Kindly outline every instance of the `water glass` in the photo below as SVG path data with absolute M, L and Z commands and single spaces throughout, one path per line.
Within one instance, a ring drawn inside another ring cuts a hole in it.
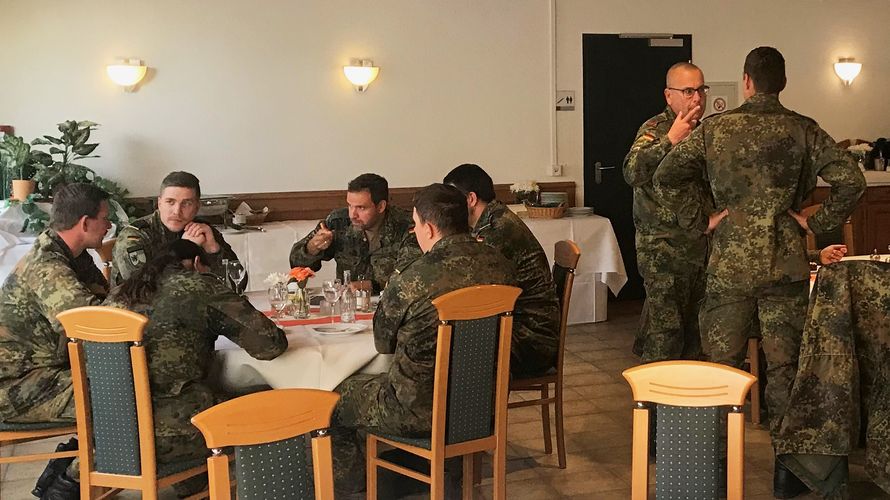
M 288 306 L 288 292 L 286 286 L 281 283 L 277 283 L 269 288 L 268 292 L 268 296 L 271 308 L 275 313 L 275 318 L 280 320 L 282 311 Z
M 338 301 L 343 290 L 343 286 L 340 278 L 332 281 L 324 281 L 322 289 L 325 299 L 331 306 L 331 323 L 335 323 L 335 318 L 333 312 L 334 306 Z
M 226 270 L 227 275 L 233 286 L 234 291 L 239 294 L 243 294 L 245 287 L 246 289 L 247 273 L 247 268 L 238 260 L 228 260 Z

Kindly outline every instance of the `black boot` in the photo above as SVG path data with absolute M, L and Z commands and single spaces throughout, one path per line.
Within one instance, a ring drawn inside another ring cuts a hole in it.
M 40 500 L 79 500 L 80 496 L 80 483 L 70 478 L 65 472 L 56 477 L 55 481 L 47 488 Z
M 44 492 L 55 480 L 61 474 L 62 474 L 73 461 L 74 457 L 68 458 L 58 458 L 50 460 L 42 473 L 39 477 L 34 488 L 31 493 L 37 498 L 41 498 Z M 78 450 L 78 442 L 76 438 L 72 438 L 66 443 L 59 443 L 56 448 L 55 452 L 70 451 Z
M 777 458 L 775 461 L 774 476 L 774 498 L 785 499 L 793 498 L 809 491 L 809 489 L 803 481 L 802 481 Z

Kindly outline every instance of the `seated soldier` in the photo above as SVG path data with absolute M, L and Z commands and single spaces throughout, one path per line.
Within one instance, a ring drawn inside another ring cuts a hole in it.
M 339 494 L 360 491 L 365 485 L 364 473 L 365 469 L 364 443 L 357 431 L 372 430 L 406 436 L 428 436 L 431 431 L 433 386 L 437 337 L 438 314 L 430 300 L 445 293 L 469 286 L 487 284 L 514 284 L 512 266 L 502 255 L 479 243 L 468 234 L 466 200 L 461 192 L 450 186 L 434 184 L 417 191 L 414 210 L 415 236 L 423 255 L 393 276 L 383 293 L 374 318 L 374 334 L 377 351 L 387 354 L 395 353 L 389 372 L 375 375 L 357 374 L 348 378 L 335 389 L 341 396 L 332 418 L 335 484 Z
M 199 181 L 193 174 L 186 172 L 172 172 L 163 179 L 160 190 L 157 210 L 152 214 L 134 221 L 120 231 L 113 252 L 111 283 L 117 285 L 150 260 L 169 243 L 180 238 L 192 241 L 201 246 L 206 253 L 211 272 L 219 276 L 226 276 L 222 264 L 223 259 L 237 260 L 238 257 L 219 232 L 208 224 L 195 218 L 199 208 L 201 192 Z
M 526 377 L 540 375 L 556 366 L 560 317 L 559 304 L 548 260 L 540 244 L 524 222 L 520 219 L 502 203 L 496 200 L 492 179 L 480 166 L 472 164 L 463 164 L 453 169 L 444 179 L 444 183 L 452 185 L 465 193 L 472 236 L 499 250 L 517 269 L 516 278 L 523 291 L 516 303 L 511 362 L 511 374 L 516 377 Z
M 367 172 L 350 181 L 347 188 L 347 207 L 335 210 L 308 235 L 293 245 L 290 254 L 290 266 L 295 267 L 308 267 L 315 271 L 320 269 L 322 261 L 336 260 L 337 276 L 342 276 L 344 270 L 351 271 L 353 279 L 363 276 L 370 280 L 374 290 L 378 292 L 384 288 L 395 270 L 399 269 L 420 255 L 415 238 L 409 233 L 412 223 L 410 214 L 399 208 L 389 205 L 388 183 L 383 177 Z
M 0 423 L 72 423 L 76 420 L 70 367 L 67 354 L 64 331 L 56 319 L 57 314 L 71 308 L 99 304 L 106 296 L 108 284 L 86 248 L 99 249 L 106 233 L 111 226 L 109 219 L 108 194 L 94 185 L 76 183 L 65 186 L 55 193 L 50 227 L 38 236 L 33 247 L 19 262 L 3 284 L 0 305 Z M 54 482 L 72 459 L 56 459 L 42 476 L 34 493 L 39 495 Z M 76 444 L 61 445 L 67 449 L 76 449 Z

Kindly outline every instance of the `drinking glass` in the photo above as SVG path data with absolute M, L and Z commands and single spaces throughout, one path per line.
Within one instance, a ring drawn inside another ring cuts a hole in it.
M 247 271 L 244 265 L 238 260 L 228 260 L 227 273 L 229 279 L 231 279 L 234 286 L 234 291 L 240 295 L 243 294 L 246 285 Z
M 333 305 L 336 304 L 343 290 L 343 286 L 340 278 L 332 281 L 324 281 L 322 289 L 325 298 L 331 306 L 333 312 Z M 335 316 L 332 311 L 331 318 L 331 323 L 335 323 Z
M 270 305 L 275 312 L 275 318 L 280 320 L 282 311 L 285 309 L 288 304 L 288 292 L 286 287 L 283 283 L 278 283 L 269 288 L 268 295 Z

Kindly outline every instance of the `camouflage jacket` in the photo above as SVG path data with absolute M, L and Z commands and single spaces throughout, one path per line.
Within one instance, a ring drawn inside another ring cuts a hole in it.
M 486 206 L 472 231 L 473 236 L 501 252 L 513 265 L 516 272 L 515 277 L 523 291 L 517 300 L 514 315 L 514 334 L 512 348 L 511 372 L 515 375 L 530 375 L 542 373 L 556 364 L 560 315 L 559 304 L 548 260 L 540 244 L 524 222 L 501 202 L 493 201 Z
M 652 243 L 662 240 L 670 240 L 671 245 L 656 245 L 660 249 L 671 249 L 671 260 L 682 265 L 704 266 L 707 258 L 707 237 L 703 232 L 680 227 L 674 214 L 658 197 L 652 182 L 653 175 L 661 161 L 673 147 L 667 135 L 677 115 L 668 106 L 664 111 L 648 120 L 640 127 L 634 142 L 624 161 L 623 170 L 625 180 L 633 189 L 633 219 L 637 234 L 637 244 L 638 252 L 647 252 Z M 705 212 L 709 214 L 713 211 L 713 203 L 704 181 L 689 185 L 687 194 L 703 203 Z
M 308 267 L 315 271 L 320 270 L 322 261 L 335 260 L 337 276 L 342 276 L 344 270 L 351 270 L 353 280 L 362 275 L 372 281 L 374 290 L 379 292 L 386 286 L 392 274 L 420 256 L 421 253 L 414 236 L 410 230 L 413 226 L 411 215 L 399 208 L 391 205 L 386 209 L 380 229 L 380 247 L 372 252 L 364 232 L 355 229 L 350 220 L 347 208 L 337 209 L 330 213 L 324 222 L 327 228 L 333 231 L 334 237 L 331 246 L 314 256 L 307 252 L 306 245 L 320 227 L 321 223 L 305 237 L 293 245 L 290 254 L 290 266 Z
M 34 246 L 17 264 L 2 286 L 0 305 L 0 421 L 20 415 L 30 408 L 71 389 L 71 377 L 64 331 L 55 316 L 59 313 L 72 308 L 98 304 L 105 296 L 108 286 L 103 274 L 96 266 L 91 255 L 85 251 L 75 258 L 61 238 L 51 229 L 38 235 Z
M 161 221 L 159 214 L 156 210 L 153 214 L 135 220 L 120 231 L 113 249 L 113 261 L 111 279 L 112 285 L 116 285 L 128 277 L 145 263 L 150 260 L 170 242 L 181 238 L 182 232 L 173 232 L 167 229 Z M 214 238 L 220 247 L 220 251 L 215 254 L 208 254 L 210 268 L 214 274 L 225 277 L 225 271 L 222 266 L 222 259 L 237 260 L 238 257 L 217 229 L 211 226 Z M 195 222 L 205 223 L 197 218 Z
M 469 286 L 484 284 L 499 284 L 516 285 L 512 277 L 512 266 L 503 256 L 467 235 L 451 235 L 437 242 L 430 251 L 418 258 L 399 274 L 394 275 L 383 293 L 374 318 L 374 334 L 377 350 L 385 354 L 394 353 L 393 362 L 385 377 L 387 383 L 381 385 L 379 401 L 391 401 L 417 416 L 419 421 L 431 421 L 433 387 L 437 336 L 438 314 L 430 300 L 445 293 Z
M 217 403 L 216 396 L 206 383 L 214 357 L 214 343 L 219 335 L 225 336 L 243 348 L 256 359 L 273 359 L 286 350 L 287 342 L 283 331 L 242 297 L 237 295 L 214 276 L 185 270 L 178 266 L 169 268 L 159 277 L 158 288 L 150 304 L 139 304 L 129 307 L 119 301 L 113 291 L 104 305 L 129 309 L 147 316 L 150 320 L 144 333 L 154 411 L 156 434 L 162 436 L 197 434 L 189 419 L 193 415 Z
M 864 177 L 850 156 L 836 145 L 832 138 L 811 119 L 783 108 L 776 95 L 756 94 L 738 108 L 707 119 L 665 157 L 654 176 L 654 183 L 662 198 L 676 212 L 680 226 L 705 231 L 708 219 L 699 202 L 686 195 L 689 186 L 704 176 L 708 182 L 717 210 L 728 209 L 729 214 L 715 230 L 707 269 L 709 274 L 732 289 L 747 290 L 762 286 L 778 285 L 808 279 L 809 271 L 802 230 L 786 210 L 800 211 L 802 201 L 812 194 L 819 176 L 831 185 L 830 196 L 824 200 L 822 208 L 808 219 L 809 228 L 818 234 L 830 230 L 845 222 L 865 188 Z

